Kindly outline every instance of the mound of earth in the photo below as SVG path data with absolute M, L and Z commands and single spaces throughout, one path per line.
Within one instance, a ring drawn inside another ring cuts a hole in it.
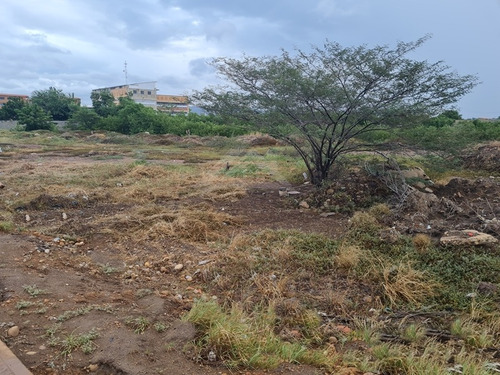
M 482 145 L 477 147 L 464 157 L 464 164 L 467 169 L 480 170 L 484 170 L 492 172 L 500 172 L 500 142 L 497 141 Z

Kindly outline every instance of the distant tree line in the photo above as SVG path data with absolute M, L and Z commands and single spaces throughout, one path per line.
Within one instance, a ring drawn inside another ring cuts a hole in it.
M 142 132 L 149 132 L 153 134 L 172 134 L 183 135 L 190 134 L 202 136 L 216 135 L 225 136 L 234 136 L 244 134 L 252 130 L 243 123 L 238 121 L 227 121 L 215 115 L 199 115 L 194 113 L 174 115 L 157 111 L 152 108 L 136 103 L 128 97 L 120 97 L 117 105 L 111 92 L 106 91 L 99 93 L 95 92 L 91 94 L 92 108 L 82 107 L 77 104 L 72 96 L 64 94 L 61 90 L 52 87 L 46 90 L 34 91 L 28 102 L 18 97 L 11 97 L 0 109 L 0 120 L 16 120 L 26 131 L 39 130 L 54 130 L 54 121 L 67 121 L 68 128 L 75 130 L 104 130 L 113 131 L 125 134 L 134 134 Z

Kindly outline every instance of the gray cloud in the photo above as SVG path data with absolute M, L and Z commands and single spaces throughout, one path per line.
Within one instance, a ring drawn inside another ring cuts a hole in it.
M 213 69 L 204 62 L 211 57 L 279 54 L 281 48 L 288 50 L 296 48 L 307 50 L 312 45 L 321 45 L 327 38 L 345 45 L 376 44 L 394 45 L 398 41 L 411 41 L 431 32 L 435 36 L 413 55 L 416 59 L 443 60 L 462 74 L 477 73 L 484 83 L 458 105 L 466 117 L 499 116 L 497 89 L 500 83 L 496 65 L 500 54 L 496 46 L 500 37 L 497 19 L 499 0 L 484 0 L 480 6 L 472 2 L 458 2 L 454 0 L 409 0 L 403 3 L 399 0 L 314 0 L 307 2 L 283 0 L 245 2 L 221 0 L 138 0 L 134 1 L 112 0 L 82 0 L 42 2 L 35 0 L 2 0 L 0 7 L 0 22 L 3 31 L 0 35 L 0 91 L 25 94 L 52 85 L 80 96 L 88 105 L 91 88 L 124 83 L 123 64 L 127 59 L 129 82 L 157 80 L 162 93 L 188 93 L 217 82 Z

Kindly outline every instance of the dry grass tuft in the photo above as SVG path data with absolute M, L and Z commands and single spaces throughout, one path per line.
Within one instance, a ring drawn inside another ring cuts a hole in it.
M 432 243 L 431 239 L 428 235 L 424 234 L 418 234 L 414 236 L 412 241 L 415 248 L 418 252 L 423 254 L 424 253 L 428 251 Z
M 363 252 L 359 247 L 355 245 L 345 244 L 340 247 L 338 252 L 335 258 L 335 265 L 341 269 L 346 270 L 350 270 L 355 268 L 359 264 Z
M 147 229 L 147 238 L 169 237 L 182 239 L 197 242 L 202 242 L 220 240 L 227 240 L 224 229 L 229 226 L 237 226 L 241 225 L 241 220 L 225 213 L 216 211 L 210 207 L 205 205 L 182 208 L 173 213 L 165 215 L 154 222 L 151 227 Z
M 429 280 L 425 272 L 415 270 L 409 262 L 404 263 L 402 262 L 397 265 L 388 265 L 384 267 L 382 271 L 383 283 L 382 283 L 385 296 L 388 298 L 391 305 L 396 305 L 398 301 L 402 301 L 411 303 L 417 305 L 433 295 L 435 290 L 438 285 L 436 282 Z

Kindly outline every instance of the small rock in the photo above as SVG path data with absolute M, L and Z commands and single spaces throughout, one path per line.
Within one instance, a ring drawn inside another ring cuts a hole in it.
M 62 219 L 65 220 L 68 218 L 66 213 L 64 211 L 62 214 Z
M 216 361 L 216 355 L 214 351 L 210 351 L 208 354 L 207 359 L 208 357 L 208 361 L 212 362 Z
M 0 183 L 0 189 L 6 188 L 5 187 L 5 186 L 1 181 Z
M 38 353 L 34 351 L 29 351 L 25 353 L 26 355 L 31 356 L 35 355 Z
M 278 192 L 280 197 L 287 197 L 288 195 L 288 191 L 286 189 L 282 188 L 280 188 L 280 190 Z
M 25 220 L 26 222 L 30 222 L 31 220 L 30 216 L 27 214 L 25 216 Z
M 84 242 L 82 241 L 78 242 L 77 243 L 76 241 L 75 246 L 80 246 L 84 245 Z
M 147 261 L 144 263 L 144 265 L 145 267 L 150 268 L 151 266 L 151 262 Z
M 342 333 L 347 334 L 351 333 L 352 331 L 353 330 L 348 327 L 344 325 L 337 325 L 335 328 Z
M 328 339 L 328 340 L 331 344 L 335 344 L 338 343 L 338 339 L 334 336 L 330 336 Z
M 369 303 L 373 302 L 373 297 L 371 296 L 366 296 L 363 298 L 363 302 L 365 303 Z
M 167 268 L 163 266 L 160 268 L 160 272 L 165 273 L 167 272 Z
M 302 201 L 299 203 L 299 207 L 307 209 L 310 207 L 308 203 L 306 201 Z
M 14 326 L 10 328 L 9 327 L 8 333 L 7 331 L 9 337 L 17 337 L 19 334 L 20 330 L 18 326 Z
M 476 245 L 474 246 L 494 244 L 498 242 L 496 238 L 488 234 L 476 231 L 477 230 L 456 230 L 450 231 L 444 233 L 443 237 L 441 237 L 440 242 L 443 245 Z
M 336 215 L 336 213 L 334 212 L 323 212 L 325 213 L 321 213 L 320 216 L 323 217 L 328 217 Z
M 188 275 L 184 277 L 186 278 L 185 279 L 188 281 L 192 281 L 194 279 L 190 276 Z
M 88 366 L 88 370 L 91 372 L 94 372 L 98 370 L 99 366 L 96 364 L 91 364 Z
M 181 271 L 184 267 L 184 265 L 182 264 L 176 264 L 174 268 L 175 271 Z

